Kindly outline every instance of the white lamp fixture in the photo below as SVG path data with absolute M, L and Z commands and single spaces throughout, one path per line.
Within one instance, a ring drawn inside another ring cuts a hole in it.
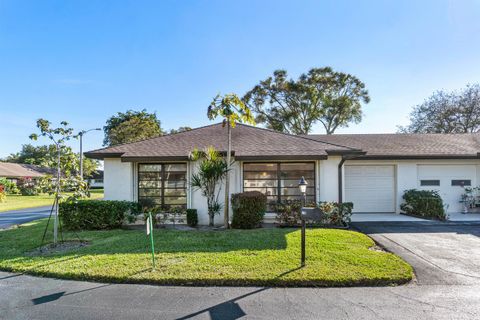
M 304 194 L 306 193 L 306 190 L 308 183 L 303 176 L 302 176 L 298 184 L 299 188 L 301 193 Z

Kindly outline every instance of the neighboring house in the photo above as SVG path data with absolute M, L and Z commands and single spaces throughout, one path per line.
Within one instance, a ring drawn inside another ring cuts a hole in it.
M 19 179 L 24 178 L 28 178 L 37 179 L 52 173 L 51 169 L 29 164 L 10 163 L 4 162 L 0 162 L 0 177 L 4 177 L 16 183 Z
M 279 133 L 271 130 L 239 124 L 232 131 L 232 151 L 235 161 L 231 172 L 230 189 L 232 193 L 255 190 L 265 193 L 270 203 L 287 199 L 301 199 L 297 183 L 303 175 L 308 182 L 307 199 L 314 201 L 350 201 L 354 203 L 354 211 L 367 213 L 386 212 L 399 212 L 404 189 L 438 189 L 450 212 L 461 211 L 460 197 L 464 185 L 476 186 L 480 181 L 480 146 L 478 134 L 427 134 L 316 135 L 298 136 Z M 198 209 L 200 224 L 208 224 L 206 201 L 198 190 L 192 190 L 187 181 L 198 166 L 187 158 L 193 149 L 211 146 L 225 153 L 226 147 L 226 131 L 220 123 L 189 131 L 101 149 L 84 153 L 87 157 L 104 160 L 104 177 L 105 199 L 136 201 L 143 198 L 153 198 L 158 204 L 166 207 L 179 206 Z M 216 222 L 222 222 L 222 215 L 216 217 Z
M 104 185 L 103 178 L 104 174 L 103 170 L 95 170 L 87 180 L 88 183 L 91 189 L 100 189 L 104 187 Z

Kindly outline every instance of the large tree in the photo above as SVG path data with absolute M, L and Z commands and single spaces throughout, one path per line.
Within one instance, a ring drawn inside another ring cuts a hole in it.
M 161 124 L 155 113 L 149 113 L 144 109 L 140 111 L 129 110 L 125 113 L 119 112 L 108 119 L 104 128 L 105 137 L 103 143 L 106 146 L 110 146 L 142 140 L 158 136 L 165 134 L 161 128 Z
M 362 118 L 361 103 L 368 103 L 370 99 L 364 83 L 352 75 L 335 71 L 329 67 L 311 69 L 308 73 L 302 75 L 296 80 L 288 79 L 287 72 L 283 70 L 274 71 L 273 76 L 262 81 L 246 94 L 242 99 L 252 110 L 255 114 L 257 123 L 265 123 L 267 127 L 282 132 L 296 134 L 307 134 L 311 132 L 314 124 L 321 122 L 327 134 L 333 134 L 338 127 L 346 127 L 351 123 L 359 123 Z
M 422 104 L 415 106 L 410 114 L 410 125 L 403 127 L 399 127 L 399 131 L 403 133 L 463 133 L 478 132 L 480 129 L 480 84 L 470 85 L 458 92 L 454 92 L 438 91 L 424 101 Z

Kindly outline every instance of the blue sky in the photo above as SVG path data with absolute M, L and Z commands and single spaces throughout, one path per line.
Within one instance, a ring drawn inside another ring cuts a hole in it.
M 41 117 L 56 122 L 67 120 L 76 130 L 103 126 L 107 118 L 118 111 L 145 108 L 149 111 L 156 111 L 165 129 L 188 125 L 194 127 L 207 124 L 206 107 L 217 93 L 244 93 L 276 69 L 286 69 L 293 78 L 313 67 L 330 66 L 337 70 L 354 74 L 367 84 L 372 102 L 365 106 L 363 123 L 337 131 L 345 133 L 396 132 L 396 125 L 406 125 L 411 108 L 439 89 L 454 90 L 480 81 L 480 1 L 254 1 L 34 1 L 0 0 L 0 158 L 19 150 L 22 144 L 29 143 L 28 135 L 35 131 L 35 120 Z M 85 149 L 101 148 L 103 132 L 93 132 L 86 136 Z M 315 129 L 318 134 L 323 132 L 319 124 Z

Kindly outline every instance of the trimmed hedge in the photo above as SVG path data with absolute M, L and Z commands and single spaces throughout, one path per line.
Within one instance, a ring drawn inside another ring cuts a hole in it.
M 119 201 L 93 200 L 81 200 L 74 202 L 66 202 L 60 203 L 59 210 L 59 215 L 64 228 L 71 230 L 101 230 L 117 228 L 121 227 L 129 214 L 133 212 L 136 213 L 139 211 L 139 206 L 137 202 Z
M 338 226 L 347 227 L 351 221 L 351 218 L 353 206 L 353 202 L 346 202 L 342 203 L 334 202 L 322 202 L 318 203 L 312 202 L 308 202 L 305 207 L 317 207 L 323 212 L 324 216 L 322 221 L 306 221 L 307 225 L 314 226 L 325 225 Z M 299 200 L 287 200 L 275 205 L 276 219 L 280 226 L 300 226 L 301 222 L 301 209 L 303 206 L 303 201 Z
M 406 214 L 415 215 L 427 218 L 432 218 L 442 220 L 446 220 L 447 218 L 444 207 L 443 201 L 441 197 L 437 191 L 431 190 L 423 190 L 412 189 L 404 191 L 403 198 L 405 202 L 400 205 L 401 210 Z
M 198 222 L 198 218 L 197 209 L 186 209 L 186 213 L 187 225 L 191 227 L 193 227 L 197 226 Z
M 231 200 L 233 212 L 232 223 L 232 228 L 247 229 L 252 229 L 261 226 L 267 205 L 267 197 L 263 193 L 256 191 L 250 191 L 241 193 L 233 194 Z

